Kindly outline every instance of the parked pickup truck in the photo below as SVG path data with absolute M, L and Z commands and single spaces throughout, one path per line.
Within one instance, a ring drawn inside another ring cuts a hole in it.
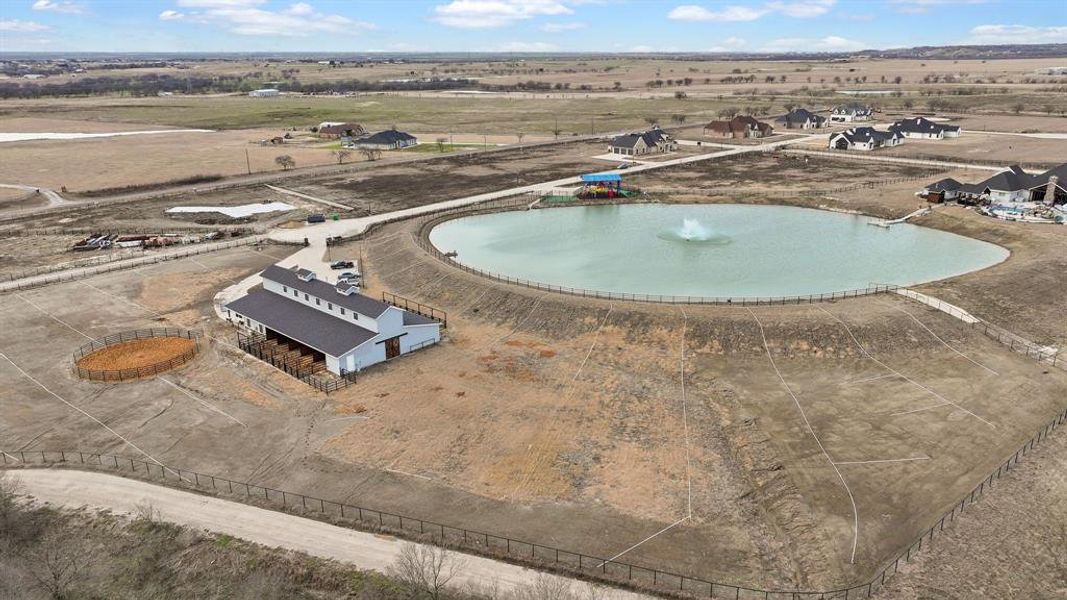
M 354 268 L 355 266 L 354 262 L 350 261 L 339 260 L 330 264 L 330 268 L 334 270 L 349 269 Z

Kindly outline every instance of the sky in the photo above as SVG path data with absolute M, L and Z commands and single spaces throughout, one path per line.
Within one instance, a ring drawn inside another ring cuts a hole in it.
M 181 52 L 719 52 L 844 51 L 930 45 L 1048 43 L 1067 43 L 1067 0 L 400 0 L 0 0 L 0 51 Z

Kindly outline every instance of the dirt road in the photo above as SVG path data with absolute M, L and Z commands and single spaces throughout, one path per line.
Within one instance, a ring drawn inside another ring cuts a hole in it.
M 394 537 L 360 532 L 300 517 L 103 473 L 69 470 L 27 469 L 16 472 L 25 492 L 39 501 L 70 508 L 87 507 L 129 514 L 139 505 L 150 503 L 165 520 L 189 527 L 227 534 L 270 547 L 280 547 L 351 564 L 360 568 L 385 572 L 399 555 L 404 542 Z M 507 563 L 468 555 L 461 555 L 464 565 L 455 581 L 456 586 L 498 584 L 501 590 L 517 589 L 535 584 L 540 572 Z M 621 590 L 607 589 L 602 598 L 616 600 L 637 600 L 651 597 Z M 575 580 L 574 585 L 588 585 Z

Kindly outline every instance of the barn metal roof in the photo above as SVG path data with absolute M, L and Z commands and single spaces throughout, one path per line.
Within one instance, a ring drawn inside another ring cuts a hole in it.
M 375 332 L 366 329 L 340 316 L 335 316 L 287 298 L 280 294 L 265 290 L 258 290 L 224 306 L 230 310 L 254 320 L 283 335 L 331 356 L 339 357 L 377 336 Z

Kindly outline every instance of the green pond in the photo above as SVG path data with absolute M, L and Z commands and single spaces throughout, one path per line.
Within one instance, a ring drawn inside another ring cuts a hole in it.
M 558 208 L 476 215 L 446 221 L 430 231 L 430 241 L 442 252 L 457 252 L 457 262 L 490 273 L 550 285 L 617 293 L 730 298 L 794 296 L 862 289 L 877 284 L 913 285 L 975 271 L 1004 261 L 1010 253 L 1000 246 L 941 231 L 902 223 L 887 228 L 869 225 L 869 217 L 787 206 L 642 204 L 636 205 Z

